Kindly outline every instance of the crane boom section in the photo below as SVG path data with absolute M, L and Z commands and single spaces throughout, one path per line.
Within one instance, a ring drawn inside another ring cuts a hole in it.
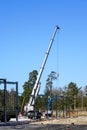
M 46 53 L 41 67 L 39 73 L 35 84 L 32 91 L 31 96 L 29 100 L 28 106 L 30 106 L 34 105 L 35 101 L 36 98 L 39 91 L 40 87 L 39 85 L 41 76 L 45 66 L 49 53 L 52 46 L 55 35 L 56 35 L 57 29 L 60 29 L 58 28 L 60 27 L 56 26 L 51 39 Z

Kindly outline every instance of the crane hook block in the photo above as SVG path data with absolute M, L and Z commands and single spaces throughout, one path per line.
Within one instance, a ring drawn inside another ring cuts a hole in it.
M 56 25 L 57 29 L 60 29 L 59 26 Z

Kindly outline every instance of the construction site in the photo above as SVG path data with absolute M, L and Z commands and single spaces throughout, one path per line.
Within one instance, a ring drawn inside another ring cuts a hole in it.
M 43 95 L 39 95 L 40 85 L 40 81 L 45 65 L 51 49 L 57 30 L 61 29 L 57 26 L 55 28 L 52 36 L 47 50 L 45 56 L 43 60 L 42 65 L 39 72 L 31 94 L 29 98 L 29 100 L 26 105 L 23 106 L 23 108 L 19 109 L 19 107 L 18 82 L 9 81 L 6 79 L 0 78 L 0 85 L 4 86 L 3 87 L 2 91 L 1 89 L 0 109 L 0 130 L 11 129 L 11 130 L 15 129 L 28 130 L 28 129 L 35 130 L 54 130 L 77 130 L 86 130 L 87 128 L 87 114 L 86 105 L 84 110 L 81 109 L 76 109 L 76 99 L 74 99 L 74 103 L 72 106 L 71 102 L 70 97 L 66 95 L 55 95 L 55 97 L 52 93 L 52 86 L 50 86 L 50 95 L 47 96 L 47 97 Z M 10 91 L 8 85 L 15 85 L 15 89 Z M 37 107 L 37 104 L 41 104 L 39 105 L 44 107 L 41 110 Z M 79 105 L 77 103 L 78 107 L 79 108 Z M 79 91 L 81 88 L 78 89 L 78 90 Z M 42 101 L 43 98 L 43 103 Z M 24 111 L 19 111 L 22 110 Z M 38 97 L 38 101 L 37 99 Z M 43 105 L 44 102 L 44 106 Z

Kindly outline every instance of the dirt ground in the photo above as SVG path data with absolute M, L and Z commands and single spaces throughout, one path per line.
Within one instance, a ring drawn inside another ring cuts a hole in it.
M 73 118 L 74 117 L 70 118 L 66 118 L 52 119 L 39 122 L 33 122 L 29 124 L 39 125 L 41 130 L 74 130 L 72 129 L 77 130 L 87 130 L 87 116 L 81 116 L 77 117 Z M 41 129 L 41 124 L 43 126 Z
M 25 130 L 74 130 L 72 129 L 77 130 L 87 130 L 87 116 L 78 116 L 80 117 L 70 118 L 65 118 L 51 119 L 47 119 L 40 121 L 33 121 L 33 122 L 29 120 L 29 123 L 25 124 L 16 125 L 4 126 L 0 126 L 0 130 L 20 130 L 18 129 Z
M 87 116 L 81 116 L 77 117 L 73 118 L 74 117 L 70 118 L 63 118 L 51 119 L 47 119 L 43 121 L 31 122 L 29 123 L 32 124 L 63 124 L 70 125 L 68 124 L 79 125 L 86 125 L 87 123 Z

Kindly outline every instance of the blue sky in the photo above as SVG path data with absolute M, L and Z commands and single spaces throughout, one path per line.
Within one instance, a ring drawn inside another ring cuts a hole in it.
M 76 83 L 78 87 L 84 87 L 87 83 L 87 59 L 86 61 L 87 54 L 86 49 L 87 51 L 87 0 L 0 0 L 0 78 L 5 78 L 9 81 L 18 81 L 19 85 L 19 92 L 23 92 L 22 86 L 24 82 L 28 80 L 28 75 L 31 71 L 36 69 L 38 72 L 40 68 L 49 43 L 53 32 L 56 25 L 60 26 L 60 31 L 58 31 L 55 37 L 52 48 L 45 67 L 41 80 L 41 92 L 42 94 L 44 90 L 47 77 L 51 71 L 57 71 L 59 74 L 59 76 L 56 87 L 63 87 L 72 81 Z

